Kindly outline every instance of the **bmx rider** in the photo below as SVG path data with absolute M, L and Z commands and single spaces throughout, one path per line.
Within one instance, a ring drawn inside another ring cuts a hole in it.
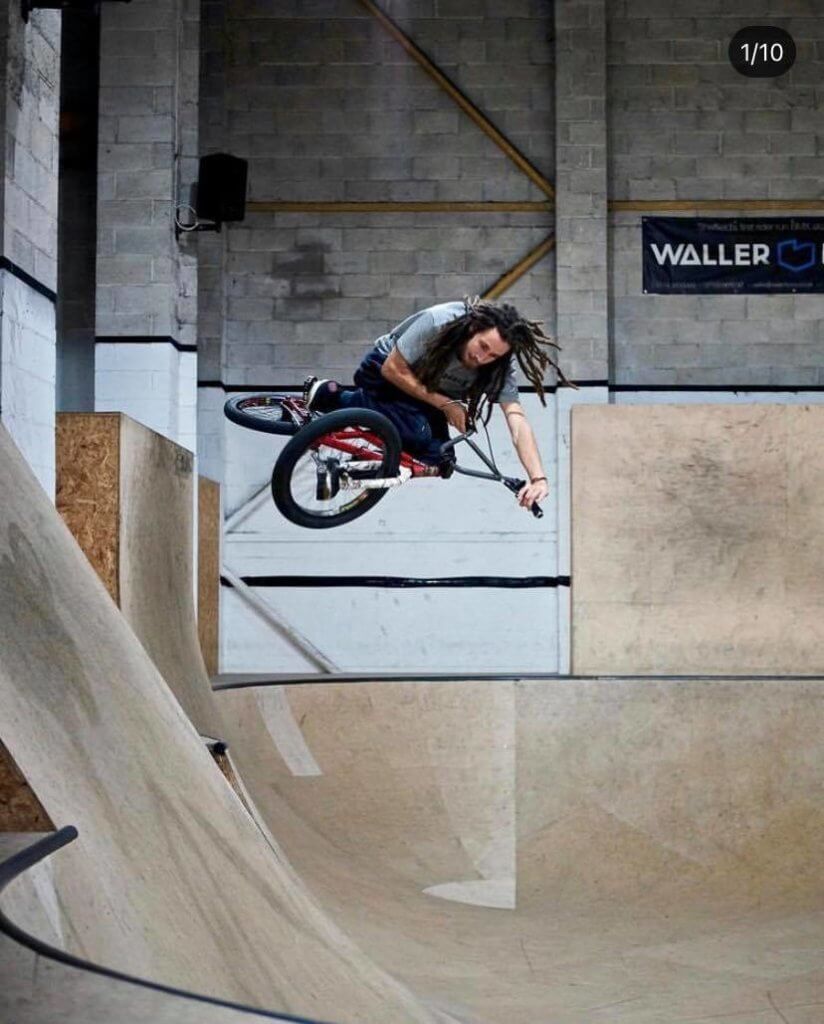
M 311 377 L 306 382 L 305 396 L 310 409 L 323 413 L 342 408 L 366 408 L 382 413 L 397 426 L 404 448 L 420 460 L 441 466 L 442 475 L 450 476 L 453 456 L 443 457 L 439 448 L 449 438 L 448 425 L 462 433 L 489 419 L 493 402 L 501 406 L 514 446 L 529 480 L 518 494 L 518 503 L 526 508 L 547 497 L 549 487 L 534 434 L 519 400 L 515 365 L 519 365 L 545 406 L 543 375 L 549 365 L 555 369 L 562 383 L 572 386 L 545 349 L 559 347 L 542 332 L 540 322 L 527 320 L 512 305 L 465 299 L 436 305 L 414 313 L 377 341 L 366 354 L 354 376 L 355 389 L 345 389 L 336 381 Z

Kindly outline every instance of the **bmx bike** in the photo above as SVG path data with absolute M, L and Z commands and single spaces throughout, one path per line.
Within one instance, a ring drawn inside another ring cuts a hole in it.
M 266 393 L 232 397 L 224 404 L 224 413 L 231 421 L 243 427 L 270 434 L 291 436 L 275 462 L 271 482 L 274 503 L 283 516 L 294 524 L 311 529 L 338 527 L 367 513 L 388 491 L 416 478 L 451 476 L 452 472 L 502 483 L 516 495 L 526 482 L 502 474 L 496 466 L 487 434 L 488 455 L 474 442 L 469 432 L 445 442 L 440 450 L 446 457 L 458 443 L 466 443 L 487 467 L 488 472 L 466 468 L 451 462 L 446 473 L 404 451 L 396 426 L 383 414 L 369 409 L 348 408 L 326 413 L 311 412 L 302 396 L 294 394 Z M 544 514 L 536 502 L 530 508 L 536 519 Z

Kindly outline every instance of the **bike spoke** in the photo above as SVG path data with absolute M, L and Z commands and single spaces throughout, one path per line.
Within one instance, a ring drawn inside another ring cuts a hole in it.
M 336 516 L 364 500 L 369 494 L 368 489 L 342 488 L 333 496 L 326 500 L 317 498 L 318 468 L 329 460 L 342 469 L 352 464 L 363 465 L 364 456 L 370 453 L 379 454 L 376 446 L 362 439 L 356 438 L 347 442 L 361 451 L 357 457 L 349 453 L 344 453 L 334 447 L 322 445 L 302 456 L 295 465 L 290 482 L 290 490 L 293 500 L 307 512 L 317 516 Z M 379 458 L 374 460 L 377 469 L 381 463 Z

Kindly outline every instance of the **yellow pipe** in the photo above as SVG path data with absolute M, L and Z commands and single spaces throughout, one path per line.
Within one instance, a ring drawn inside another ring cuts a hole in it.
M 359 0 L 362 5 L 433 79 L 472 120 L 519 168 L 540 189 L 549 197 L 554 197 L 554 191 L 550 182 L 531 163 L 453 83 L 411 39 L 402 31 L 398 25 L 370 0 Z
M 732 211 L 744 210 L 755 211 L 824 210 L 824 199 L 804 200 L 750 200 L 720 199 L 718 200 L 613 200 L 608 202 L 608 208 L 614 212 L 678 212 L 711 211 L 715 210 Z
M 549 236 L 500 278 L 483 294 L 482 298 L 489 300 L 496 299 L 506 292 L 514 283 L 526 274 L 529 270 L 555 247 L 556 241 L 555 236 Z
M 250 201 L 247 205 L 248 212 L 261 213 L 294 212 L 303 213 L 401 213 L 406 212 L 477 213 L 488 213 L 551 212 L 555 205 L 549 201 L 376 201 Z

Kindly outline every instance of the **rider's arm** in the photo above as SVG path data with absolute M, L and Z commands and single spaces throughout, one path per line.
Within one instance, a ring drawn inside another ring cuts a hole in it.
M 393 348 L 382 365 L 381 372 L 383 378 L 407 394 L 442 411 L 451 425 L 461 432 L 465 430 L 465 416 L 463 407 L 448 396 L 436 391 L 431 391 L 422 384 L 408 363 L 397 348 Z
M 381 372 L 384 379 L 409 395 L 436 408 L 441 409 L 451 401 L 447 396 L 437 392 L 430 391 L 421 383 L 408 363 L 395 346 L 382 365 Z
M 534 433 L 519 402 L 501 402 L 501 408 L 504 414 L 516 452 L 528 476 L 528 482 L 519 495 L 519 503 L 527 507 L 536 501 L 540 501 L 547 496 L 549 489 Z

